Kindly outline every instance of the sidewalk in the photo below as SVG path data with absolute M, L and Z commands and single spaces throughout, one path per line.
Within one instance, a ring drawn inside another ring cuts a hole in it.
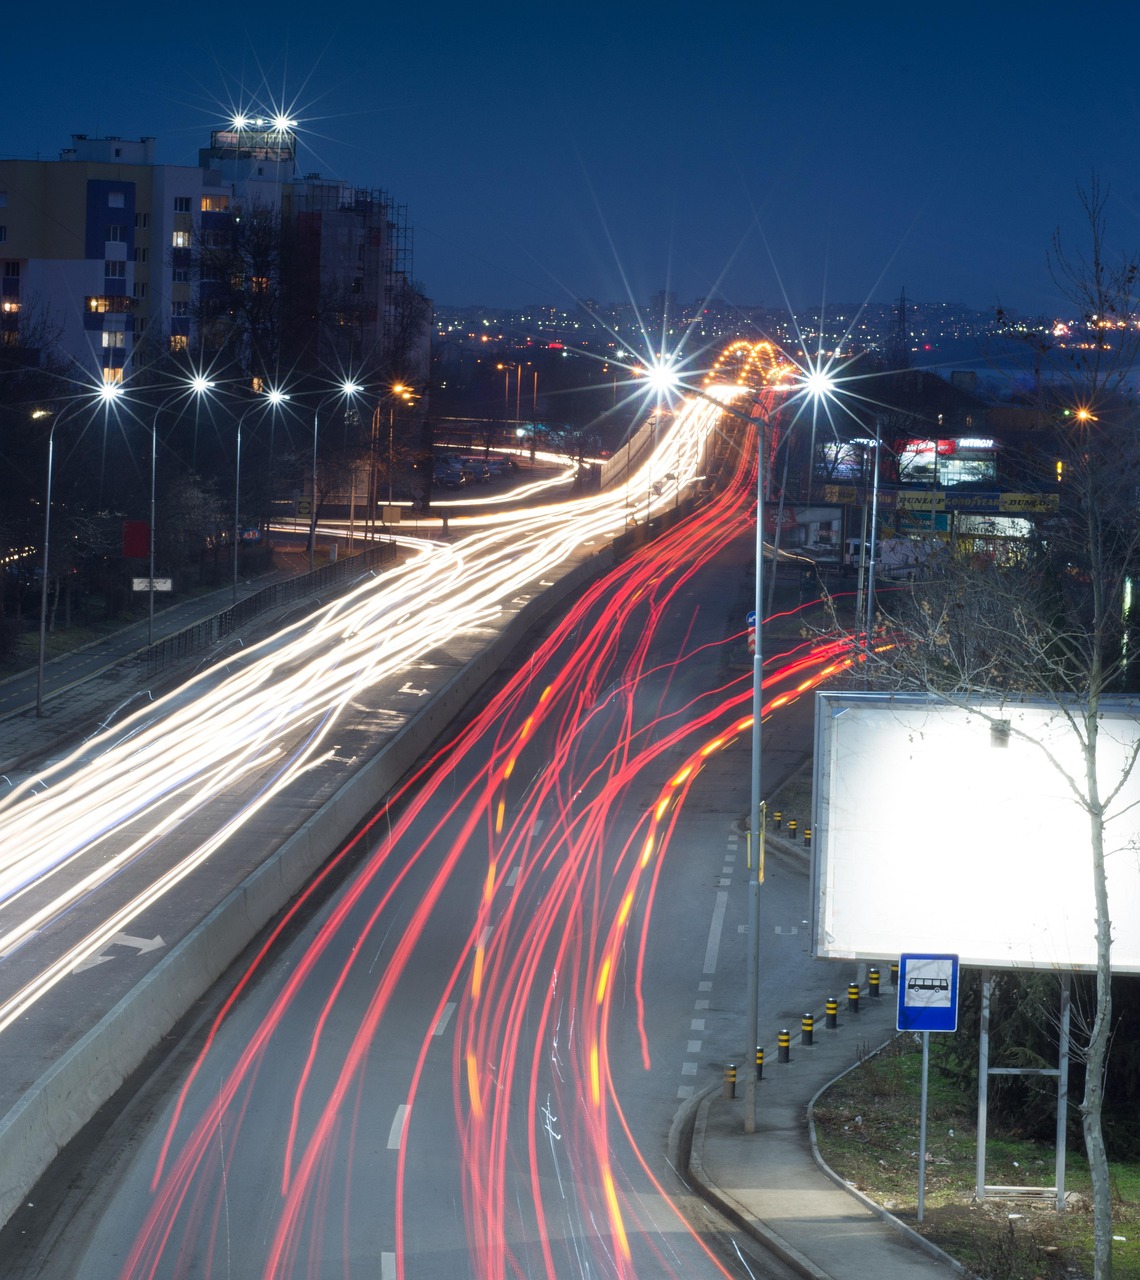
M 813 1045 L 802 1046 L 799 1028 L 793 1028 L 790 1062 L 778 1063 L 776 1049 L 766 1050 L 763 1076 L 758 1086 L 756 1133 L 744 1134 L 743 1084 L 737 1082 L 737 1099 L 725 1099 L 720 1084 L 698 1099 L 688 1168 L 698 1193 L 807 1280 L 944 1280 L 969 1273 L 901 1223 L 823 1169 L 808 1122 L 808 1106 L 825 1086 L 891 1037 L 895 1027 L 896 993 L 884 980 L 882 995 L 874 1000 L 863 990 L 857 1014 L 848 1012 L 846 997 L 841 1000 L 837 1029 L 827 1030 L 822 1014 L 816 1017 Z M 880 966 L 886 980 L 889 967 Z

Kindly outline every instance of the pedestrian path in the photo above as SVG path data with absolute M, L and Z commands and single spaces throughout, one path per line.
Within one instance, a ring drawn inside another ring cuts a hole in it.
M 835 1029 L 826 1029 L 824 1017 L 817 1017 L 811 1046 L 802 1045 L 798 1031 L 793 1037 L 788 1063 L 767 1056 L 757 1090 L 756 1133 L 744 1133 L 744 1099 L 726 1099 L 721 1085 L 703 1095 L 696 1110 L 689 1171 L 701 1194 L 730 1219 L 759 1240 L 798 1274 L 813 1280 L 944 1280 L 966 1274 L 963 1268 L 882 1211 L 837 1182 L 817 1162 L 808 1123 L 808 1105 L 823 1087 L 893 1035 L 895 1023 L 895 992 L 886 986 L 878 999 L 862 993 L 855 1013 L 844 999 Z

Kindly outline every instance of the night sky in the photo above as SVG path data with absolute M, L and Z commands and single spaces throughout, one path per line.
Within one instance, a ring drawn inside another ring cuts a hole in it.
M 645 302 L 663 287 L 687 301 L 709 294 L 740 304 L 805 307 L 907 297 L 1064 314 L 1045 256 L 1057 227 L 1075 250 L 1083 243 L 1077 187 L 1095 175 L 1110 188 L 1109 239 L 1118 251 L 1140 247 L 1140 91 L 1134 69 L 1140 10 L 1134 3 L 848 4 L 676 3 L 538 4 L 315 3 L 82 6 L 69 2 L 8 14 L 0 156 L 55 159 L 74 133 L 157 137 L 160 162 L 189 164 L 232 108 L 269 111 L 283 106 L 300 121 L 300 169 L 388 190 L 406 208 L 414 234 L 414 273 L 437 303 L 509 306 L 590 299 Z

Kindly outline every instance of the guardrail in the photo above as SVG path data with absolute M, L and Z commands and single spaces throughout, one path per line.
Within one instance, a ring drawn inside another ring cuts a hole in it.
M 239 601 L 231 607 L 153 643 L 138 654 L 138 665 L 151 677 L 168 665 L 208 649 L 261 614 L 330 589 L 394 559 L 396 555 L 394 544 L 379 543 L 354 556 L 339 559 L 309 573 L 273 583 Z

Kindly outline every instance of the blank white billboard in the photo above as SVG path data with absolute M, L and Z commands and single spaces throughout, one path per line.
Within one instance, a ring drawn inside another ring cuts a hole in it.
M 999 968 L 1092 969 L 1095 965 L 1095 913 L 1089 817 L 1065 775 L 1084 793 L 1085 764 L 1079 741 L 1062 709 L 1054 702 L 978 700 L 963 708 L 920 695 L 821 693 L 817 695 L 813 844 L 814 950 L 821 957 L 885 960 L 910 952 L 955 953 L 964 965 Z M 1102 797 L 1125 782 L 1108 809 L 1105 844 L 1115 972 L 1140 973 L 1140 762 L 1128 772 L 1140 744 L 1140 703 L 1122 699 L 1106 704 L 1099 723 L 1098 776 Z M 1008 736 L 991 721 L 1009 721 Z

